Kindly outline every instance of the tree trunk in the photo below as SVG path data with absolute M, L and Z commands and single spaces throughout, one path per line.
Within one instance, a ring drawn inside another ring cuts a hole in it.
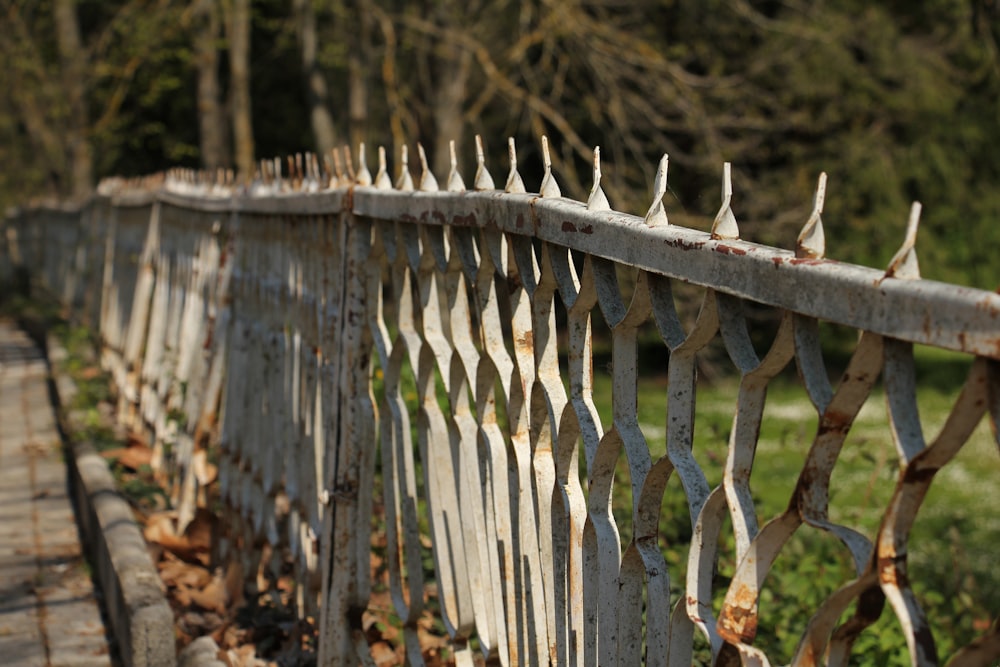
M 249 0 L 233 0 L 229 4 L 228 29 L 230 73 L 231 77 L 230 89 L 232 112 L 235 161 L 241 179 L 250 179 L 254 173 L 254 144 L 251 109 L 249 58 L 250 44 L 250 11 Z
M 347 36 L 353 42 L 348 55 L 348 103 L 349 137 L 352 149 L 356 150 L 360 142 L 366 140 L 369 110 L 368 106 L 369 100 L 368 77 L 369 72 L 373 15 L 369 0 L 357 0 L 351 4 L 353 17 L 357 20 L 357 34 Z
M 434 141 L 433 169 L 439 178 L 446 178 L 450 170 L 450 161 L 449 142 L 454 140 L 457 146 L 462 147 L 464 105 L 467 97 L 467 85 L 472 57 L 470 52 L 456 49 L 453 58 L 440 63 L 439 82 L 436 93 L 431 101 L 435 132 Z
M 202 163 L 205 168 L 211 170 L 230 166 L 231 162 L 227 146 L 227 126 L 219 79 L 219 55 L 217 45 L 221 30 L 221 24 L 217 0 L 195 0 L 193 9 L 196 23 L 193 43 L 197 73 L 197 103 L 200 144 Z
M 54 17 L 58 49 L 61 63 L 61 71 L 68 109 L 66 136 L 71 168 L 71 190 L 73 198 L 85 198 L 91 193 L 93 185 L 93 159 L 88 137 L 88 116 L 85 79 L 86 57 L 83 48 L 75 0 L 54 0 Z
M 326 155 L 336 146 L 336 132 L 332 115 L 329 106 L 329 95 L 327 82 L 318 65 L 317 54 L 316 14 L 311 0 L 294 0 L 294 8 L 300 44 L 307 101 L 310 111 L 310 117 L 316 148 L 321 155 Z

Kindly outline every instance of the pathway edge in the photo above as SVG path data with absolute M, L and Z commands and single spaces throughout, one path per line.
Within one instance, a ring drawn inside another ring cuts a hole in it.
M 77 519 L 84 548 L 95 569 L 96 578 L 102 591 L 115 638 L 119 644 L 121 658 L 128 667 L 172 667 L 177 664 L 173 614 L 161 587 L 160 577 L 147 551 L 145 541 L 128 503 L 117 490 L 107 463 L 97 452 L 91 443 L 68 438 L 68 471 L 71 495 L 77 508 Z M 68 418 L 63 409 L 70 404 L 77 389 L 73 380 L 58 368 L 54 360 L 64 359 L 67 353 L 59 341 L 47 334 L 46 345 L 60 419 Z

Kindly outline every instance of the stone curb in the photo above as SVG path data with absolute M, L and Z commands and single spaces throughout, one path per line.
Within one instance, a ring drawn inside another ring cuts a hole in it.
M 72 455 L 67 457 L 71 495 L 76 506 L 81 538 L 101 588 L 112 627 L 112 632 L 119 645 L 121 657 L 127 667 L 172 667 L 177 664 L 173 614 L 162 590 L 159 575 L 146 550 L 146 544 L 128 503 L 118 492 L 107 463 L 88 442 L 71 441 L 68 446 Z M 68 356 L 61 344 L 50 335 L 45 338 L 58 404 L 62 407 L 70 405 L 76 390 L 75 382 L 55 367 Z

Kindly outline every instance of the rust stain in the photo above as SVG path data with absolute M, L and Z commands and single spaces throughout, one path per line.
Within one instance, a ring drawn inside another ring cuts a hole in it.
M 934 476 L 940 468 L 939 467 L 917 466 L 912 464 L 907 466 L 903 474 L 903 481 L 908 483 L 929 484 Z
M 725 245 L 720 244 L 714 247 L 715 251 L 727 255 L 731 255 L 742 256 L 747 254 L 747 251 L 745 249 L 739 248 L 733 246 Z
M 523 213 L 518 213 L 517 218 L 516 216 L 515 224 L 518 229 L 522 229 L 525 225 L 525 221 Z
M 472 212 L 465 216 L 457 215 L 452 216 L 452 224 L 456 226 L 477 226 L 477 218 L 476 213 Z
M 755 638 L 758 623 L 757 612 L 757 594 L 752 588 L 742 583 L 734 596 L 734 604 L 724 606 L 717 625 L 720 636 L 730 642 L 750 643 Z
M 687 243 L 680 239 L 664 239 L 663 243 L 668 246 L 684 250 L 695 250 L 701 248 L 704 244 L 703 242 Z
M 515 341 L 518 346 L 524 349 L 532 349 L 533 343 L 533 331 L 529 329 L 530 330 L 525 331 L 523 335 L 515 338 Z
M 906 553 L 901 554 L 891 553 L 883 556 L 881 554 L 878 559 L 878 564 L 879 578 L 881 582 L 893 585 L 899 588 L 909 588 L 909 581 L 906 572 Z
M 561 230 L 564 232 L 575 233 L 577 230 L 575 224 L 569 221 L 565 221 L 562 223 Z

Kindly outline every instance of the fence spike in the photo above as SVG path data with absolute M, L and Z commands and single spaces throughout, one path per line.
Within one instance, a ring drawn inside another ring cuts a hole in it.
M 343 183 L 344 172 L 341 157 L 341 151 L 337 148 L 332 148 L 331 153 L 333 158 L 334 168 L 334 177 L 336 181 L 336 187 L 340 187 Z
M 319 163 L 319 159 L 317 154 L 311 152 L 310 157 L 310 162 L 313 176 L 312 177 L 315 190 L 320 190 L 323 186 L 323 178 Z
M 280 157 L 274 157 L 272 161 L 272 165 L 274 173 L 273 192 L 278 193 L 283 190 L 282 165 Z
M 391 190 L 392 186 L 391 179 L 387 171 L 386 151 L 384 146 L 379 146 L 378 151 L 378 164 L 379 166 L 374 185 L 377 189 L 384 190 Z
M 526 192 L 525 186 L 521 177 L 517 170 L 517 161 L 515 141 L 513 137 L 509 137 L 508 142 L 508 151 L 509 155 L 510 169 L 505 187 L 505 191 L 509 193 L 522 193 Z
M 601 187 L 601 175 L 600 147 L 595 145 L 593 157 L 593 185 L 587 203 L 588 210 L 595 211 L 599 211 L 612 210 L 606 195 Z
M 797 239 L 795 251 L 796 257 L 818 259 L 825 257 L 825 235 L 821 215 L 824 207 L 827 179 L 826 172 L 821 172 L 819 177 L 812 211 Z
M 419 141 L 417 145 L 418 151 L 418 155 L 421 166 L 421 172 L 419 190 L 427 192 L 435 192 L 439 190 L 439 185 L 428 164 L 425 151 L 421 143 Z
M 539 193 L 543 197 L 561 197 L 561 191 L 552 173 L 552 165 L 547 135 L 542 135 L 542 145 L 544 174 Z
M 372 179 L 371 174 L 367 166 L 366 157 L 365 145 L 364 141 L 359 143 L 358 158 L 358 168 L 356 182 L 359 185 L 364 186 L 368 186 L 372 185 Z
M 288 167 L 288 191 L 298 191 L 300 188 L 300 179 L 298 178 L 297 171 L 295 167 L 294 157 L 287 154 L 286 159 Z
M 328 189 L 333 189 L 337 186 L 336 181 L 336 177 L 333 170 L 333 165 L 331 157 L 328 155 L 323 155 L 323 179 Z
M 905 236 L 903 243 L 890 262 L 885 274 L 885 278 L 892 277 L 903 279 L 920 279 L 919 265 L 915 247 L 916 238 L 922 206 L 919 202 L 913 202 L 910 213 Z
M 662 199 L 666 192 L 667 184 L 667 176 L 669 161 L 669 156 L 665 153 L 659 163 L 654 183 L 654 192 L 653 201 L 645 217 L 646 224 L 651 227 L 669 224 L 669 223 Z
M 487 168 L 485 162 L 483 143 L 481 135 L 477 134 L 475 138 L 476 149 L 477 169 L 474 184 L 474 189 L 478 191 L 496 189 L 494 181 Z
M 456 150 L 456 145 L 454 140 L 449 141 L 450 162 L 451 168 L 449 174 L 447 184 L 447 190 L 451 192 L 461 192 L 466 190 L 465 184 L 458 170 Z
M 722 189 L 722 203 L 720 209 L 715 218 L 712 226 L 711 235 L 712 239 L 726 239 L 730 240 L 739 239 L 739 230 L 737 221 L 731 207 L 732 193 L 731 162 L 724 162 Z
M 400 174 L 396 184 L 396 189 L 402 191 L 414 191 L 414 186 L 408 165 L 408 147 L 404 144 L 401 148 L 401 157 Z

